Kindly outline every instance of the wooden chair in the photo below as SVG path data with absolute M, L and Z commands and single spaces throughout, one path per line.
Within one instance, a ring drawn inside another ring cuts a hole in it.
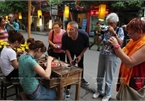
M 4 98 L 5 101 L 7 98 L 8 97 L 16 95 L 17 99 L 18 97 L 18 85 L 20 84 L 16 83 L 18 84 L 14 83 L 16 84 L 11 83 L 13 82 L 7 81 L 5 77 L 3 77 L 1 83 L 1 98 Z M 9 87 L 10 88 L 11 87 L 15 87 L 15 93 L 7 95 L 7 91 Z M 4 96 L 3 94 L 4 92 Z

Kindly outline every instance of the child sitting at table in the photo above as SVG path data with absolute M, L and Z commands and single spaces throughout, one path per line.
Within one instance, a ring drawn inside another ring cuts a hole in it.
M 18 51 L 17 54 L 15 50 L 13 49 L 18 48 L 19 48 L 21 44 L 25 42 L 24 40 L 25 40 L 22 34 L 19 32 L 12 30 L 8 32 L 8 41 L 9 45 L 3 48 L 0 54 L 0 65 L 2 72 L 8 81 L 15 82 L 15 80 L 19 80 L 17 79 L 18 77 L 18 63 L 17 59 Z
M 35 59 L 39 58 L 46 50 L 46 48 L 43 42 L 39 40 L 35 40 L 29 44 L 29 50 L 27 54 L 20 56 L 19 61 L 19 70 L 20 84 L 21 84 L 24 91 L 29 97 L 30 99 L 37 100 L 55 100 L 56 98 L 56 92 L 54 88 L 52 89 L 48 89 L 41 85 L 36 77 L 35 77 L 37 73 L 40 76 L 45 78 L 46 79 L 50 79 L 51 71 L 51 63 L 53 59 L 51 56 L 48 56 L 47 59 L 47 65 L 45 70 L 37 63 Z

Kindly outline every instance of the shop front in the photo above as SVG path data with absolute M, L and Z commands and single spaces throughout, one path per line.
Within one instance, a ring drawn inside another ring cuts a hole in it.
M 90 9 L 87 15 L 87 21 L 88 19 L 87 28 L 87 32 L 89 35 L 90 36 L 94 36 L 94 32 L 96 25 L 97 21 L 101 21 L 101 24 L 105 24 L 105 23 L 104 19 L 99 19 L 99 8 L 100 7 L 96 6 L 92 9 Z M 106 9 L 105 14 L 105 18 L 108 14 L 108 9 Z

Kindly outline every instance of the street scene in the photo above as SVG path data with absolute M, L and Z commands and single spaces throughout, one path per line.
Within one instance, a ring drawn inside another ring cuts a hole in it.
M 145 72 L 145 54 L 142 54 L 145 50 L 145 2 L 136 0 L 120 1 L 101 1 L 93 0 L 89 1 L 81 0 L 39 0 L 17 1 L 2 0 L 0 3 L 0 77 L 0 100 L 44 100 L 83 101 L 98 101 L 141 100 L 145 100 Z
M 97 82 L 96 82 L 98 63 L 99 53 L 100 52 L 96 51 L 97 45 L 94 45 L 90 51 L 88 48 L 85 54 L 85 71 L 84 75 L 86 79 L 90 84 L 88 87 L 81 87 L 80 96 L 80 101 L 84 101 L 97 100 L 95 99 L 93 99 L 92 96 L 97 87 Z M 47 39 L 49 37 L 45 34 L 48 34 L 48 32 L 40 32 L 32 31 L 31 37 L 35 38 L 37 40 L 43 40 L 43 42 L 44 42 L 47 47 L 48 45 Z M 111 100 L 115 100 L 116 98 L 116 85 L 118 76 L 119 68 L 119 64 L 115 73 L 113 83 L 112 92 L 111 96 L 112 94 Z M 67 101 L 74 100 L 75 96 L 75 89 L 74 91 L 75 86 L 74 84 L 70 92 L 71 94 L 70 98 L 66 98 L 65 101 Z M 20 31 L 24 36 L 26 40 L 28 37 L 28 33 L 26 31 L 22 30 Z M 14 96 L 10 97 L 7 99 L 16 99 L 16 97 Z M 93 39 L 91 36 L 89 40 L 91 44 L 92 41 L 93 43 Z M 101 101 L 101 96 L 99 99 L 98 97 L 97 101 Z

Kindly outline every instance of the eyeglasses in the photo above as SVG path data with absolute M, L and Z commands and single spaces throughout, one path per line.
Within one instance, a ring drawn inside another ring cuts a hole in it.
M 53 27 L 53 29 L 59 29 L 61 27 Z
M 132 37 L 136 32 L 135 30 L 133 33 L 129 34 L 126 34 L 130 37 Z

